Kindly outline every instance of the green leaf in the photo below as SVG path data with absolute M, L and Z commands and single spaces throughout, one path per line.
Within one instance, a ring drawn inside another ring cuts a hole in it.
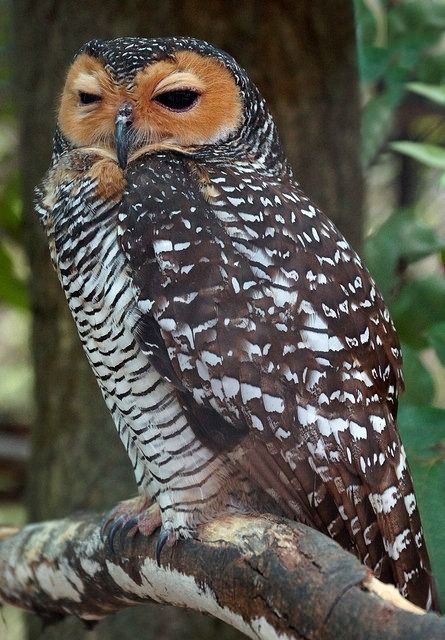
M 445 279 L 437 276 L 431 276 L 426 278 L 407 283 L 401 288 L 397 297 L 390 305 L 390 310 L 401 341 L 418 350 L 428 346 L 427 333 L 433 326 L 444 321 L 445 315 Z
M 362 164 L 365 168 L 371 165 L 375 158 L 384 146 L 392 128 L 394 110 L 398 104 L 387 95 L 380 95 L 371 99 L 365 106 L 362 113 L 361 134 L 361 156 Z
M 411 91 L 429 99 L 434 102 L 440 105 L 445 106 L 445 86 L 441 85 L 434 85 L 426 84 L 418 82 L 407 83 L 407 88 Z
M 397 269 L 400 265 L 410 264 L 441 251 L 445 248 L 445 242 L 441 241 L 433 228 L 424 224 L 417 219 L 411 210 L 404 209 L 396 212 L 387 219 L 365 242 L 364 252 L 366 263 L 377 283 L 385 298 L 389 298 L 392 292 L 399 284 L 398 280 Z
M 403 362 L 403 371 L 405 382 L 405 392 L 403 396 L 404 402 L 409 404 L 424 405 L 432 404 L 435 390 L 433 377 L 424 365 L 419 357 L 418 352 L 406 344 L 402 344 Z
M 406 406 L 402 404 L 399 411 L 398 425 L 406 450 L 412 474 L 427 544 L 431 557 L 433 570 L 443 602 L 445 595 L 445 511 L 444 507 L 445 485 L 445 410 L 431 407 Z
M 360 63 L 360 67 L 362 80 L 366 82 L 373 82 L 384 76 L 388 69 L 389 62 L 387 49 L 385 48 L 373 46 L 366 46 L 361 50 Z
M 428 330 L 427 335 L 429 342 L 434 349 L 442 365 L 445 366 L 445 321 L 435 325 Z
M 407 452 L 411 453 L 411 457 L 420 458 L 424 461 L 436 462 L 438 457 L 442 458 L 438 461 L 445 463 L 445 450 L 441 451 L 439 456 L 436 450 L 438 446 L 445 445 L 445 409 L 428 406 L 416 406 L 405 403 L 402 395 L 398 416 L 398 426 Z
M 390 148 L 398 152 L 413 158 L 433 168 L 445 170 L 445 149 L 437 145 L 405 141 L 400 141 L 398 142 L 394 142 L 389 145 Z

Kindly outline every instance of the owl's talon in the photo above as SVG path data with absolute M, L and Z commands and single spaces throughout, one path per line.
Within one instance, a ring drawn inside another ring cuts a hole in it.
M 156 544 L 156 546 L 155 555 L 157 564 L 159 568 L 161 565 L 161 554 L 164 546 L 169 538 L 169 533 L 163 528 L 162 527 Z
M 111 525 L 107 535 L 107 542 L 110 553 L 114 554 L 116 553 L 115 544 L 115 539 L 118 534 L 121 535 L 123 525 L 125 521 L 123 517 L 121 516 L 113 523 Z
M 140 529 L 138 526 L 138 521 L 139 521 L 138 517 L 134 516 L 127 521 L 122 525 L 121 530 L 121 537 L 129 537 L 131 538 L 135 536 Z

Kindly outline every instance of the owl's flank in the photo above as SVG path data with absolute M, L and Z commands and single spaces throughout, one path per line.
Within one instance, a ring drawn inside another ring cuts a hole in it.
M 61 98 L 52 164 L 38 193 L 37 211 L 47 231 L 52 257 L 86 353 L 134 469 L 140 500 L 122 505 L 106 528 L 112 538 L 117 531 L 150 533 L 161 525 L 158 554 L 164 543 L 199 534 L 199 525 L 227 512 L 268 512 L 297 519 L 327 534 L 356 555 L 383 581 L 394 583 L 405 597 L 424 608 L 438 607 L 410 473 L 396 425 L 398 395 L 403 389 L 400 347 L 387 308 L 365 266 L 331 222 L 312 204 L 297 184 L 283 152 L 273 119 L 262 96 L 233 58 L 209 44 L 189 38 L 148 39 L 124 38 L 110 41 L 91 41 L 81 49 L 69 70 Z

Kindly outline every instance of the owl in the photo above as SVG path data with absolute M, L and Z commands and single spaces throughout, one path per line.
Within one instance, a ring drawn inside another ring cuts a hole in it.
M 37 193 L 37 211 L 47 233 L 51 255 L 88 358 L 133 467 L 141 500 L 119 507 L 109 531 L 150 533 L 160 526 L 158 557 L 163 544 L 198 535 L 199 525 L 225 513 L 271 513 L 303 522 L 325 533 L 353 553 L 383 581 L 395 584 L 404 596 L 424 608 L 438 607 L 409 469 L 396 426 L 397 398 L 403 387 L 400 348 L 389 313 L 367 269 L 330 220 L 323 215 L 300 189 L 281 147 L 274 121 L 259 91 L 232 57 L 207 43 L 190 38 L 145 39 L 121 38 L 109 41 L 92 40 L 80 49 L 68 72 L 61 97 L 51 165 Z

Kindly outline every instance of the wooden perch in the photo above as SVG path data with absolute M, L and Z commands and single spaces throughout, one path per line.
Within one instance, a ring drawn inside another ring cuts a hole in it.
M 194 609 L 218 617 L 250 637 L 262 640 L 292 638 L 311 640 L 365 640 L 429 640 L 445 638 L 445 619 L 416 608 L 401 597 L 394 588 L 380 583 L 352 556 L 324 535 L 301 524 L 267 517 L 228 516 L 200 528 L 201 539 L 178 542 L 174 548 L 163 548 L 161 568 L 157 566 L 154 556 L 157 532 L 150 539 L 140 535 L 115 542 L 118 549 L 113 553 L 100 534 L 100 516 L 83 514 L 62 520 L 30 525 L 18 532 L 0 530 L 0 601 L 32 611 L 49 621 L 73 614 L 90 623 L 130 606 L 153 601 Z

